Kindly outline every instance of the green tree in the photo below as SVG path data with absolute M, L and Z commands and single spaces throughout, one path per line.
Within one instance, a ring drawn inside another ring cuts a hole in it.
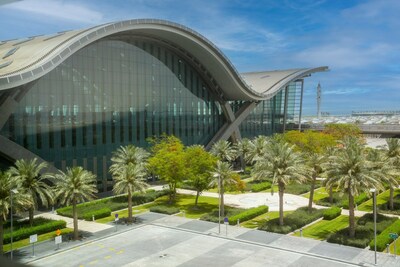
M 39 164 L 36 158 L 30 161 L 26 161 L 23 159 L 15 161 L 15 168 L 13 165 L 9 170 L 10 173 L 17 181 L 18 179 L 21 185 L 21 189 L 25 193 L 29 194 L 31 198 L 33 205 L 29 209 L 29 217 L 30 225 L 34 224 L 33 223 L 34 216 L 34 212 L 38 207 L 39 199 L 44 206 L 48 207 L 49 203 L 51 204 L 53 200 L 53 196 L 51 187 L 46 180 L 46 176 L 40 174 L 43 170 L 47 168 L 47 164 L 43 162 Z
M 12 195 L 13 209 L 13 213 L 23 210 L 24 207 L 28 207 L 33 205 L 32 200 L 30 196 L 24 192 L 20 186 L 20 183 L 13 178 L 9 172 L 4 172 L 0 170 L 0 255 L 3 255 L 4 251 L 3 247 L 4 233 L 4 222 L 6 221 L 10 211 L 11 199 Z M 11 190 L 17 190 L 18 193 L 11 194 Z
M 55 185 L 56 198 L 60 200 L 61 204 L 69 205 L 72 204 L 73 212 L 74 241 L 79 238 L 78 226 L 77 209 L 77 204 L 86 200 L 91 200 L 95 198 L 95 193 L 97 193 L 96 182 L 96 176 L 89 171 L 85 170 L 82 167 L 78 166 L 77 167 L 67 168 L 66 172 L 58 171 L 60 172 L 51 176 L 54 181 L 56 186 Z
M 225 162 L 218 160 L 215 168 L 213 174 L 213 179 L 210 184 L 210 185 L 214 187 L 217 186 L 218 188 L 220 199 L 220 203 L 219 203 L 222 216 L 225 216 L 224 201 L 224 189 L 225 187 L 236 183 L 235 175 L 236 176 L 237 175 L 233 170 L 232 166 L 227 162 Z
M 333 123 L 329 124 L 325 124 L 323 132 L 331 135 L 337 140 L 343 140 L 347 138 L 348 137 L 356 137 L 360 139 L 363 139 L 361 129 L 355 124 L 338 124 Z
M 378 190 L 382 189 L 379 177 L 381 177 L 380 171 L 374 168 L 366 158 L 365 147 L 357 137 L 348 137 L 344 139 L 342 148 L 339 148 L 338 151 L 329 157 L 329 163 L 325 163 L 327 178 L 325 181 L 326 188 L 330 188 L 334 187 L 341 192 L 347 194 L 349 202 L 349 236 L 354 238 L 355 234 L 354 197 L 359 195 L 362 192 L 369 194 L 369 188 L 375 188 Z
M 165 181 L 168 184 L 170 193 L 169 194 L 169 200 L 171 204 L 175 200 L 176 192 L 177 185 L 183 181 L 187 174 L 186 157 L 184 149 L 184 145 L 182 144 L 181 140 L 174 136 L 168 136 L 164 135 L 159 138 L 150 140 L 153 145 L 151 148 L 152 155 L 149 159 L 149 167 L 152 171 L 154 173 L 159 176 L 161 180 Z
M 284 140 L 291 144 L 295 144 L 297 149 L 305 153 L 314 153 L 321 154 L 325 153 L 327 148 L 335 147 L 337 143 L 336 142 L 334 137 L 330 134 L 322 132 L 310 131 L 303 131 L 305 132 L 293 131 L 289 131 L 284 134 Z
M 218 141 L 212 145 L 210 152 L 220 160 L 223 161 L 231 162 L 236 159 L 237 155 L 237 150 L 236 152 L 235 148 L 229 141 L 225 140 L 220 140 Z
M 274 185 L 278 185 L 279 191 L 279 223 L 282 227 L 284 225 L 283 214 L 283 200 L 285 188 L 286 185 L 293 182 L 303 182 L 307 178 L 305 177 L 306 169 L 303 161 L 302 156 L 299 152 L 294 151 L 294 145 L 292 145 L 279 139 L 279 137 L 275 137 L 269 142 L 268 142 L 263 154 L 255 158 L 256 163 L 255 163 L 252 174 L 256 180 L 261 180 L 270 179 L 272 182 L 272 189 Z
M 203 146 L 198 145 L 194 145 L 187 148 L 186 150 L 187 168 L 188 166 L 187 184 L 196 190 L 195 206 L 197 206 L 199 197 L 203 191 L 210 188 L 210 184 L 213 178 L 212 173 L 216 164 L 217 159 L 212 155 L 205 150 Z

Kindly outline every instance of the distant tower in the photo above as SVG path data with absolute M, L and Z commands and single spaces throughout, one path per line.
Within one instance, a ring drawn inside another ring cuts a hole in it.
M 317 90 L 317 114 L 319 120 L 321 117 L 321 87 L 320 83 L 318 83 Z

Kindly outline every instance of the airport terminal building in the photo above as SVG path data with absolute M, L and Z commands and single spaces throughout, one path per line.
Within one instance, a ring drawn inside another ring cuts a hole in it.
M 301 112 L 304 78 L 315 72 L 326 71 L 328 67 L 322 67 L 246 73 L 239 74 L 229 60 L 214 44 L 198 33 L 184 26 L 166 21 L 144 19 L 111 23 L 82 30 L 60 32 L 55 34 L 0 42 L 0 161 L 3 166 L 7 166 L 17 159 L 23 158 L 27 159 L 36 157 L 49 163 L 56 168 L 63 170 L 68 166 L 80 165 L 96 174 L 98 178 L 100 191 L 106 191 L 111 178 L 108 172 L 111 153 L 122 145 L 132 144 L 143 147 L 148 146 L 147 138 L 165 133 L 177 136 L 187 145 L 200 144 L 209 147 L 219 139 L 228 139 L 234 142 L 244 137 L 251 138 L 261 134 L 268 135 L 285 130 L 286 125 L 301 119 Z

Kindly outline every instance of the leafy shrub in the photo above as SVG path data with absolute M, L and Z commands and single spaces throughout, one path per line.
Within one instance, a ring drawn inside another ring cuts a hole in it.
M 127 194 L 123 194 L 125 195 L 120 195 L 101 199 L 83 203 L 77 205 L 77 211 L 79 219 L 84 219 L 85 215 L 90 215 L 97 210 L 101 210 L 108 207 L 112 211 L 120 210 L 127 208 Z M 132 202 L 134 206 L 153 201 L 159 197 L 168 194 L 167 190 L 156 191 L 154 190 L 149 190 L 145 193 L 134 193 L 132 196 Z M 73 217 L 72 212 L 72 206 L 68 206 L 61 208 L 57 209 L 57 214 L 68 217 Z
M 218 223 L 219 215 L 219 211 L 220 210 L 217 209 L 213 210 L 209 213 L 205 214 L 202 216 L 201 216 L 200 220 L 208 221 Z M 221 222 L 223 222 L 224 217 L 231 217 L 241 213 L 245 211 L 245 209 L 228 207 L 225 207 L 225 216 L 221 215 Z
M 400 220 L 396 220 L 388 227 L 380 233 L 377 237 L 377 249 L 378 251 L 382 251 L 386 248 L 386 244 L 389 244 L 394 240 L 389 237 L 390 232 L 391 233 L 400 233 Z M 371 240 L 370 244 L 369 245 L 371 250 L 374 250 L 374 240 Z
M 229 217 L 229 224 L 232 225 L 236 224 L 238 219 L 241 222 L 247 221 L 267 212 L 268 212 L 269 207 L 264 205 L 258 207 L 245 210 L 245 211 L 233 216 Z
M 310 184 L 304 184 L 292 183 L 294 184 L 290 184 L 285 187 L 285 193 L 297 195 L 303 194 L 310 191 Z
M 323 219 L 326 220 L 330 220 L 334 219 L 340 215 L 341 215 L 341 213 L 342 209 L 338 207 L 334 206 L 330 208 L 325 210 L 323 214 Z
M 310 214 L 307 207 L 301 207 L 296 210 L 292 213 L 284 217 L 284 226 L 279 226 L 279 218 L 267 221 L 264 225 L 260 226 L 259 229 L 262 230 L 279 233 L 285 234 L 289 233 L 306 225 L 310 223 L 323 216 L 325 209 L 317 209 L 313 208 Z
M 170 215 L 175 214 L 180 212 L 180 209 L 178 207 L 162 205 L 155 205 L 157 206 L 153 206 L 148 209 L 152 212 L 161 213 Z
M 254 192 L 258 192 L 272 188 L 271 187 L 271 183 L 269 182 L 263 182 L 259 183 L 256 183 L 251 185 L 251 191 Z
M 346 228 L 342 229 L 337 232 L 330 235 L 327 240 L 328 242 L 346 245 L 360 248 L 364 248 L 367 247 L 370 241 L 373 236 L 373 230 L 367 227 L 363 226 L 357 226 L 355 230 L 355 236 L 354 238 L 350 238 L 348 234 L 349 230 Z
M 88 212 L 82 215 L 83 219 L 87 221 L 91 221 L 93 219 L 93 215 L 95 219 L 98 219 L 110 216 L 111 214 L 111 209 L 109 208 L 102 208 L 102 209 L 91 211 L 93 212 Z
M 66 222 L 62 220 L 56 220 L 58 221 L 48 219 L 44 219 L 42 224 L 30 226 L 29 224 L 29 220 L 27 220 L 27 224 L 23 224 L 24 226 L 20 228 L 13 231 L 13 241 L 18 241 L 24 239 L 29 238 L 30 235 L 38 234 L 38 235 L 50 232 L 55 231 L 58 229 L 61 229 L 66 227 Z M 3 239 L 4 244 L 10 243 L 11 239 L 11 232 L 6 232 Z
M 333 198 L 332 205 L 329 201 L 329 196 L 316 201 L 315 201 L 317 205 L 328 206 L 336 206 L 341 207 L 348 210 L 349 206 L 348 199 L 345 195 L 338 192 L 334 192 L 336 193 L 333 193 Z M 367 194 L 365 193 L 361 193 L 360 195 L 355 197 L 354 199 L 355 205 L 359 205 L 368 200 L 369 198 Z
M 396 219 L 397 218 L 391 217 L 389 217 L 381 214 L 377 214 L 377 233 L 379 234 L 392 224 Z M 364 215 L 357 221 L 357 225 L 359 225 L 367 227 L 372 230 L 374 229 L 374 225 L 373 214 L 369 213 Z

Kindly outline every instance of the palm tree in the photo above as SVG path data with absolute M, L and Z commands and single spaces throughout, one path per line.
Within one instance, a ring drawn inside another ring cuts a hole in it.
M 46 176 L 40 174 L 43 169 L 47 168 L 47 164 L 43 162 L 38 165 L 36 157 L 34 160 L 26 161 L 23 159 L 15 161 L 15 168 L 14 166 L 9 169 L 10 174 L 16 179 L 20 181 L 22 190 L 31 196 L 32 201 L 33 205 L 29 209 L 29 219 L 31 227 L 33 223 L 34 212 L 38 207 L 39 199 L 44 206 L 48 207 L 49 202 L 51 203 L 53 199 L 52 191 L 50 186 L 46 182 Z
M 227 162 L 219 161 L 218 159 L 216 167 L 213 173 L 214 178 L 210 184 L 210 186 L 218 186 L 220 198 L 220 208 L 222 216 L 226 215 L 225 214 L 224 205 L 224 188 L 229 185 L 235 184 L 237 180 L 233 179 L 236 174 L 233 170 L 232 166 Z
M 291 146 L 289 143 L 274 138 L 269 142 L 268 142 L 262 155 L 255 158 L 256 163 L 255 163 L 252 174 L 256 180 L 272 179 L 272 187 L 277 184 L 279 189 L 279 223 L 281 227 L 284 224 L 283 217 L 283 198 L 286 185 L 292 182 L 303 182 L 305 179 L 306 168 L 304 166 L 301 154 L 294 151 L 294 145 Z
M 113 174 L 113 178 L 115 182 L 113 189 L 113 192 L 117 194 L 127 193 L 128 201 L 128 222 L 131 223 L 132 221 L 132 193 L 137 191 L 144 192 L 149 185 L 143 181 L 146 174 L 145 170 L 143 166 L 139 164 L 135 165 L 132 163 L 128 163 L 128 164 L 114 172 Z
M 388 164 L 392 166 L 391 169 L 392 169 L 398 172 L 400 171 L 400 139 L 390 138 L 386 139 L 387 145 L 386 156 L 388 160 Z M 390 210 L 394 210 L 393 198 L 394 200 L 394 190 L 398 185 L 398 181 L 395 179 L 399 177 L 398 176 L 386 181 L 389 184 L 390 192 L 389 206 Z
M 248 162 L 252 163 L 254 162 L 256 158 L 262 157 L 266 149 L 267 145 L 270 140 L 270 138 L 269 137 L 260 135 L 253 139 L 251 142 L 250 148 L 246 159 L 247 159 Z
M 78 228 L 77 207 L 76 209 L 77 204 L 86 200 L 91 200 L 95 198 L 95 193 L 97 193 L 96 182 L 96 176 L 89 171 L 85 170 L 79 166 L 75 166 L 77 167 L 67 168 L 66 172 L 60 172 L 51 176 L 55 180 L 55 185 L 56 198 L 60 200 L 61 204 L 69 205 L 72 204 L 73 210 L 74 241 L 79 238 Z
M 245 173 L 246 164 L 247 158 L 248 160 L 249 152 L 251 151 L 252 143 L 249 139 L 245 138 L 244 138 L 236 144 L 236 150 L 240 156 L 241 166 L 242 169 Z
M 326 172 L 327 176 L 326 185 L 328 188 L 337 187 L 338 190 L 348 195 L 349 205 L 349 236 L 354 238 L 355 234 L 354 197 L 363 192 L 369 193 L 370 188 L 374 188 L 378 190 L 382 189 L 379 177 L 381 177 L 380 172 L 374 168 L 366 158 L 365 148 L 357 137 L 347 137 L 343 142 L 343 147 L 340 149 L 333 155 L 329 157 L 329 163 L 325 163 Z
M 306 163 L 309 168 L 309 174 L 311 182 L 309 201 L 308 207 L 308 211 L 311 212 L 312 210 L 313 200 L 316 181 L 318 176 L 322 174 L 323 172 L 323 166 L 327 160 L 327 158 L 323 153 L 322 155 L 317 153 L 311 153 L 307 155 L 307 159 Z
M 126 146 L 121 146 L 120 148 L 113 152 L 113 156 L 112 156 L 111 160 L 113 163 L 110 168 L 110 173 L 112 174 L 115 172 L 119 172 L 121 167 L 122 167 L 126 166 L 129 162 L 135 165 L 144 165 L 146 160 L 149 156 L 150 155 L 147 151 L 142 148 L 138 147 L 136 147 L 133 145 L 128 145 Z
M 13 207 L 13 211 L 18 211 L 23 209 L 23 207 L 30 206 L 32 205 L 31 199 L 29 195 L 23 192 L 19 185 L 11 175 L 9 172 L 4 172 L 0 170 L 0 255 L 4 255 L 3 254 L 4 222 L 6 221 L 10 211 L 11 199 L 11 195 L 12 197 Z M 15 190 L 14 189 L 18 190 L 18 194 L 11 194 L 11 190 Z
M 228 140 L 220 140 L 213 144 L 211 148 L 210 153 L 217 157 L 219 160 L 224 161 L 230 162 L 236 159 L 237 153 L 235 149 Z

